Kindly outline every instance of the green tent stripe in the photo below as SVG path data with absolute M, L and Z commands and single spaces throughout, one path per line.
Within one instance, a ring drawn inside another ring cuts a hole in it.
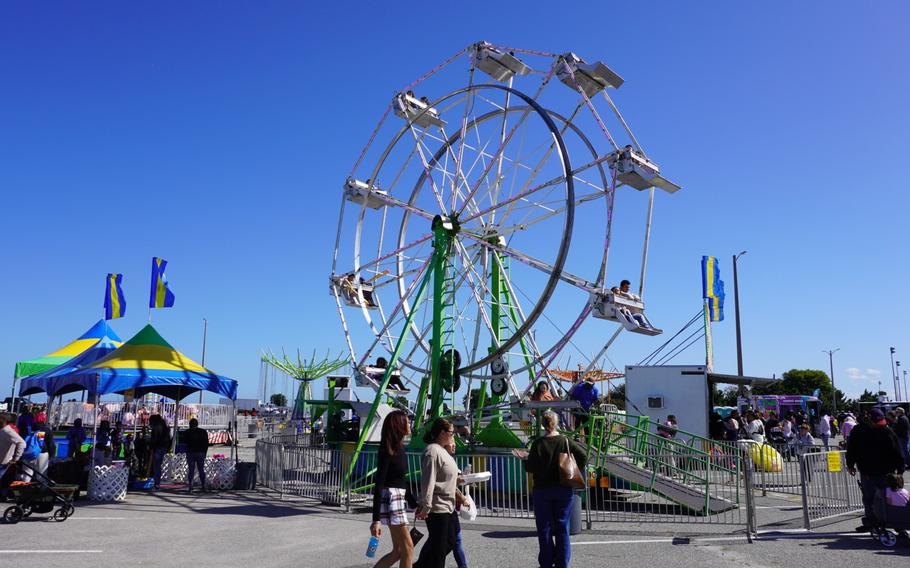
M 173 346 L 166 341 L 152 326 L 151 324 L 148 324 L 124 345 L 156 345 L 168 348 L 174 350 Z

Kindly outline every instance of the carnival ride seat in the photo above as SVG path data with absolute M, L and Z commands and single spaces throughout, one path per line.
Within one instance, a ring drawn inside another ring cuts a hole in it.
M 378 209 L 388 204 L 381 196 L 388 196 L 388 193 L 377 188 L 377 185 L 371 185 L 368 179 L 366 182 L 352 178 L 348 178 L 343 187 L 344 195 L 347 200 L 360 205 L 364 205 L 369 208 L 374 209 Z
M 560 61 L 557 65 L 556 74 L 559 80 L 574 90 L 576 89 L 576 83 L 584 93 L 589 98 L 608 88 L 613 88 L 617 89 L 624 83 L 624 79 L 600 61 L 590 64 L 586 63 L 583 59 L 570 52 L 562 55 L 565 66 Z
M 374 289 L 374 284 L 365 281 L 361 278 L 359 283 L 355 281 L 355 277 L 353 273 L 334 276 L 330 277 L 330 289 L 333 293 L 336 288 L 341 292 L 340 296 L 346 305 L 353 307 L 372 309 L 378 308 L 373 295 Z
M 446 125 L 446 121 L 440 118 L 437 109 L 430 107 L 427 99 L 419 99 L 410 92 L 406 93 L 398 93 L 394 99 L 394 111 L 397 116 L 414 123 L 425 128 L 432 126 L 442 127 Z
M 626 330 L 644 335 L 655 336 L 661 334 L 662 330 L 655 328 L 644 314 L 644 305 L 642 301 L 620 296 L 613 293 L 596 291 L 592 293 L 591 299 L 593 316 L 600 319 L 605 319 L 621 323 Z
M 510 53 L 505 53 L 495 48 L 490 44 L 486 42 L 480 42 L 474 46 L 473 59 L 475 66 L 482 71 L 498 81 L 506 83 L 516 75 L 526 75 L 531 72 L 531 68 L 526 65 L 520 60 Z
M 355 376 L 355 383 L 360 387 L 368 387 L 378 391 L 387 368 L 367 365 L 359 368 Z M 386 390 L 404 394 L 411 392 L 402 382 L 400 370 L 394 369 L 391 374 L 390 380 Z
M 626 146 L 611 153 L 608 159 L 609 166 L 616 171 L 616 179 L 626 185 L 638 190 L 645 190 L 653 187 L 657 187 L 669 193 L 675 193 L 681 187 L 661 176 L 659 168 L 656 164 L 630 146 Z

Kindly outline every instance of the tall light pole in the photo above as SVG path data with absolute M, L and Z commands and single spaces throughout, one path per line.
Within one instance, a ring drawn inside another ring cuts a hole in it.
M 891 362 L 892 368 L 892 376 L 895 389 L 895 397 L 897 397 L 896 390 L 896 379 L 897 375 L 895 371 L 894 360 L 894 355 L 896 351 L 894 347 L 890 347 Z
M 840 347 L 833 350 L 821 350 L 829 355 L 829 360 L 830 376 L 832 387 L 832 405 L 833 413 L 836 414 L 837 410 L 837 401 L 836 390 L 834 381 L 833 364 L 833 354 L 840 350 Z
M 740 315 L 738 287 L 737 261 L 739 257 L 745 255 L 748 251 L 743 251 L 738 254 L 733 256 L 734 293 L 735 311 L 736 344 L 737 346 L 737 369 L 739 377 L 743 375 L 742 345 L 741 338 Z
M 897 402 L 902 400 L 901 396 L 900 381 L 900 365 L 901 367 L 900 361 L 895 361 L 895 383 L 897 388 L 895 398 Z M 903 396 L 906 397 L 906 392 L 904 392 Z
M 903 378 L 904 376 L 903 383 L 903 391 L 906 399 L 908 397 L 907 382 L 907 377 L 908 371 L 904 369 L 903 374 Z

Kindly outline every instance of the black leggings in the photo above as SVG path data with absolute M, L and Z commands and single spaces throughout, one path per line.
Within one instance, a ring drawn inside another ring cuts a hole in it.
M 450 535 L 450 526 L 452 515 L 451 513 L 429 513 L 426 520 L 428 532 L 428 540 L 424 546 L 429 549 L 428 557 L 420 564 L 421 568 L 445 568 L 445 558 L 451 550 Z

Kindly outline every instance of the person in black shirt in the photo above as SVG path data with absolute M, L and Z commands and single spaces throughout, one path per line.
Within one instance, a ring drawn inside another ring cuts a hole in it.
M 573 496 L 573 490 L 560 484 L 559 455 L 570 451 L 580 471 L 584 472 L 587 455 L 585 449 L 573 440 L 559 434 L 557 429 L 558 417 L 554 412 L 548 410 L 542 414 L 542 422 L 546 431 L 545 435 L 534 440 L 529 451 L 519 450 L 512 450 L 513 455 L 523 460 L 525 470 L 533 475 L 534 486 L 533 493 L 533 503 L 539 544 L 538 565 L 542 567 L 568 568 L 571 553 L 570 548 L 569 525 Z
M 896 435 L 886 424 L 885 416 L 880 408 L 875 407 L 869 413 L 868 418 L 852 429 L 847 443 L 846 460 L 849 473 L 855 475 L 858 467 L 860 475 L 864 513 L 863 524 L 857 530 L 866 530 L 875 526 L 873 504 L 876 489 L 882 491 L 886 488 L 886 476 L 894 472 L 902 474 L 904 469 L 904 457 Z
M 381 433 L 380 447 L 378 452 L 370 533 L 377 538 L 381 537 L 382 525 L 387 525 L 393 541 L 393 550 L 379 559 L 373 568 L 388 568 L 398 561 L 401 568 L 410 568 L 413 560 L 414 546 L 410 535 L 407 514 L 407 481 L 408 465 L 404 445 L 404 437 L 410 434 L 410 420 L 405 412 L 397 410 L 392 412 L 385 418 Z
M 187 481 L 187 491 L 191 493 L 196 469 L 198 468 L 200 481 L 201 490 L 205 492 L 206 486 L 206 477 L 204 467 L 207 452 L 209 445 L 208 435 L 207 431 L 198 427 L 198 420 L 194 418 L 189 421 L 190 428 L 184 433 L 183 437 L 186 444 L 186 456 L 188 468 Z
M 713 411 L 710 416 L 709 433 L 711 439 L 717 441 L 725 441 L 727 438 L 725 425 L 723 420 L 719 413 Z
M 152 454 L 151 458 L 153 485 L 154 490 L 159 490 L 162 476 L 162 465 L 164 457 L 170 448 L 171 444 L 170 430 L 164 418 L 159 414 L 155 414 L 150 417 L 149 422 L 151 434 L 150 435 L 149 444 Z

